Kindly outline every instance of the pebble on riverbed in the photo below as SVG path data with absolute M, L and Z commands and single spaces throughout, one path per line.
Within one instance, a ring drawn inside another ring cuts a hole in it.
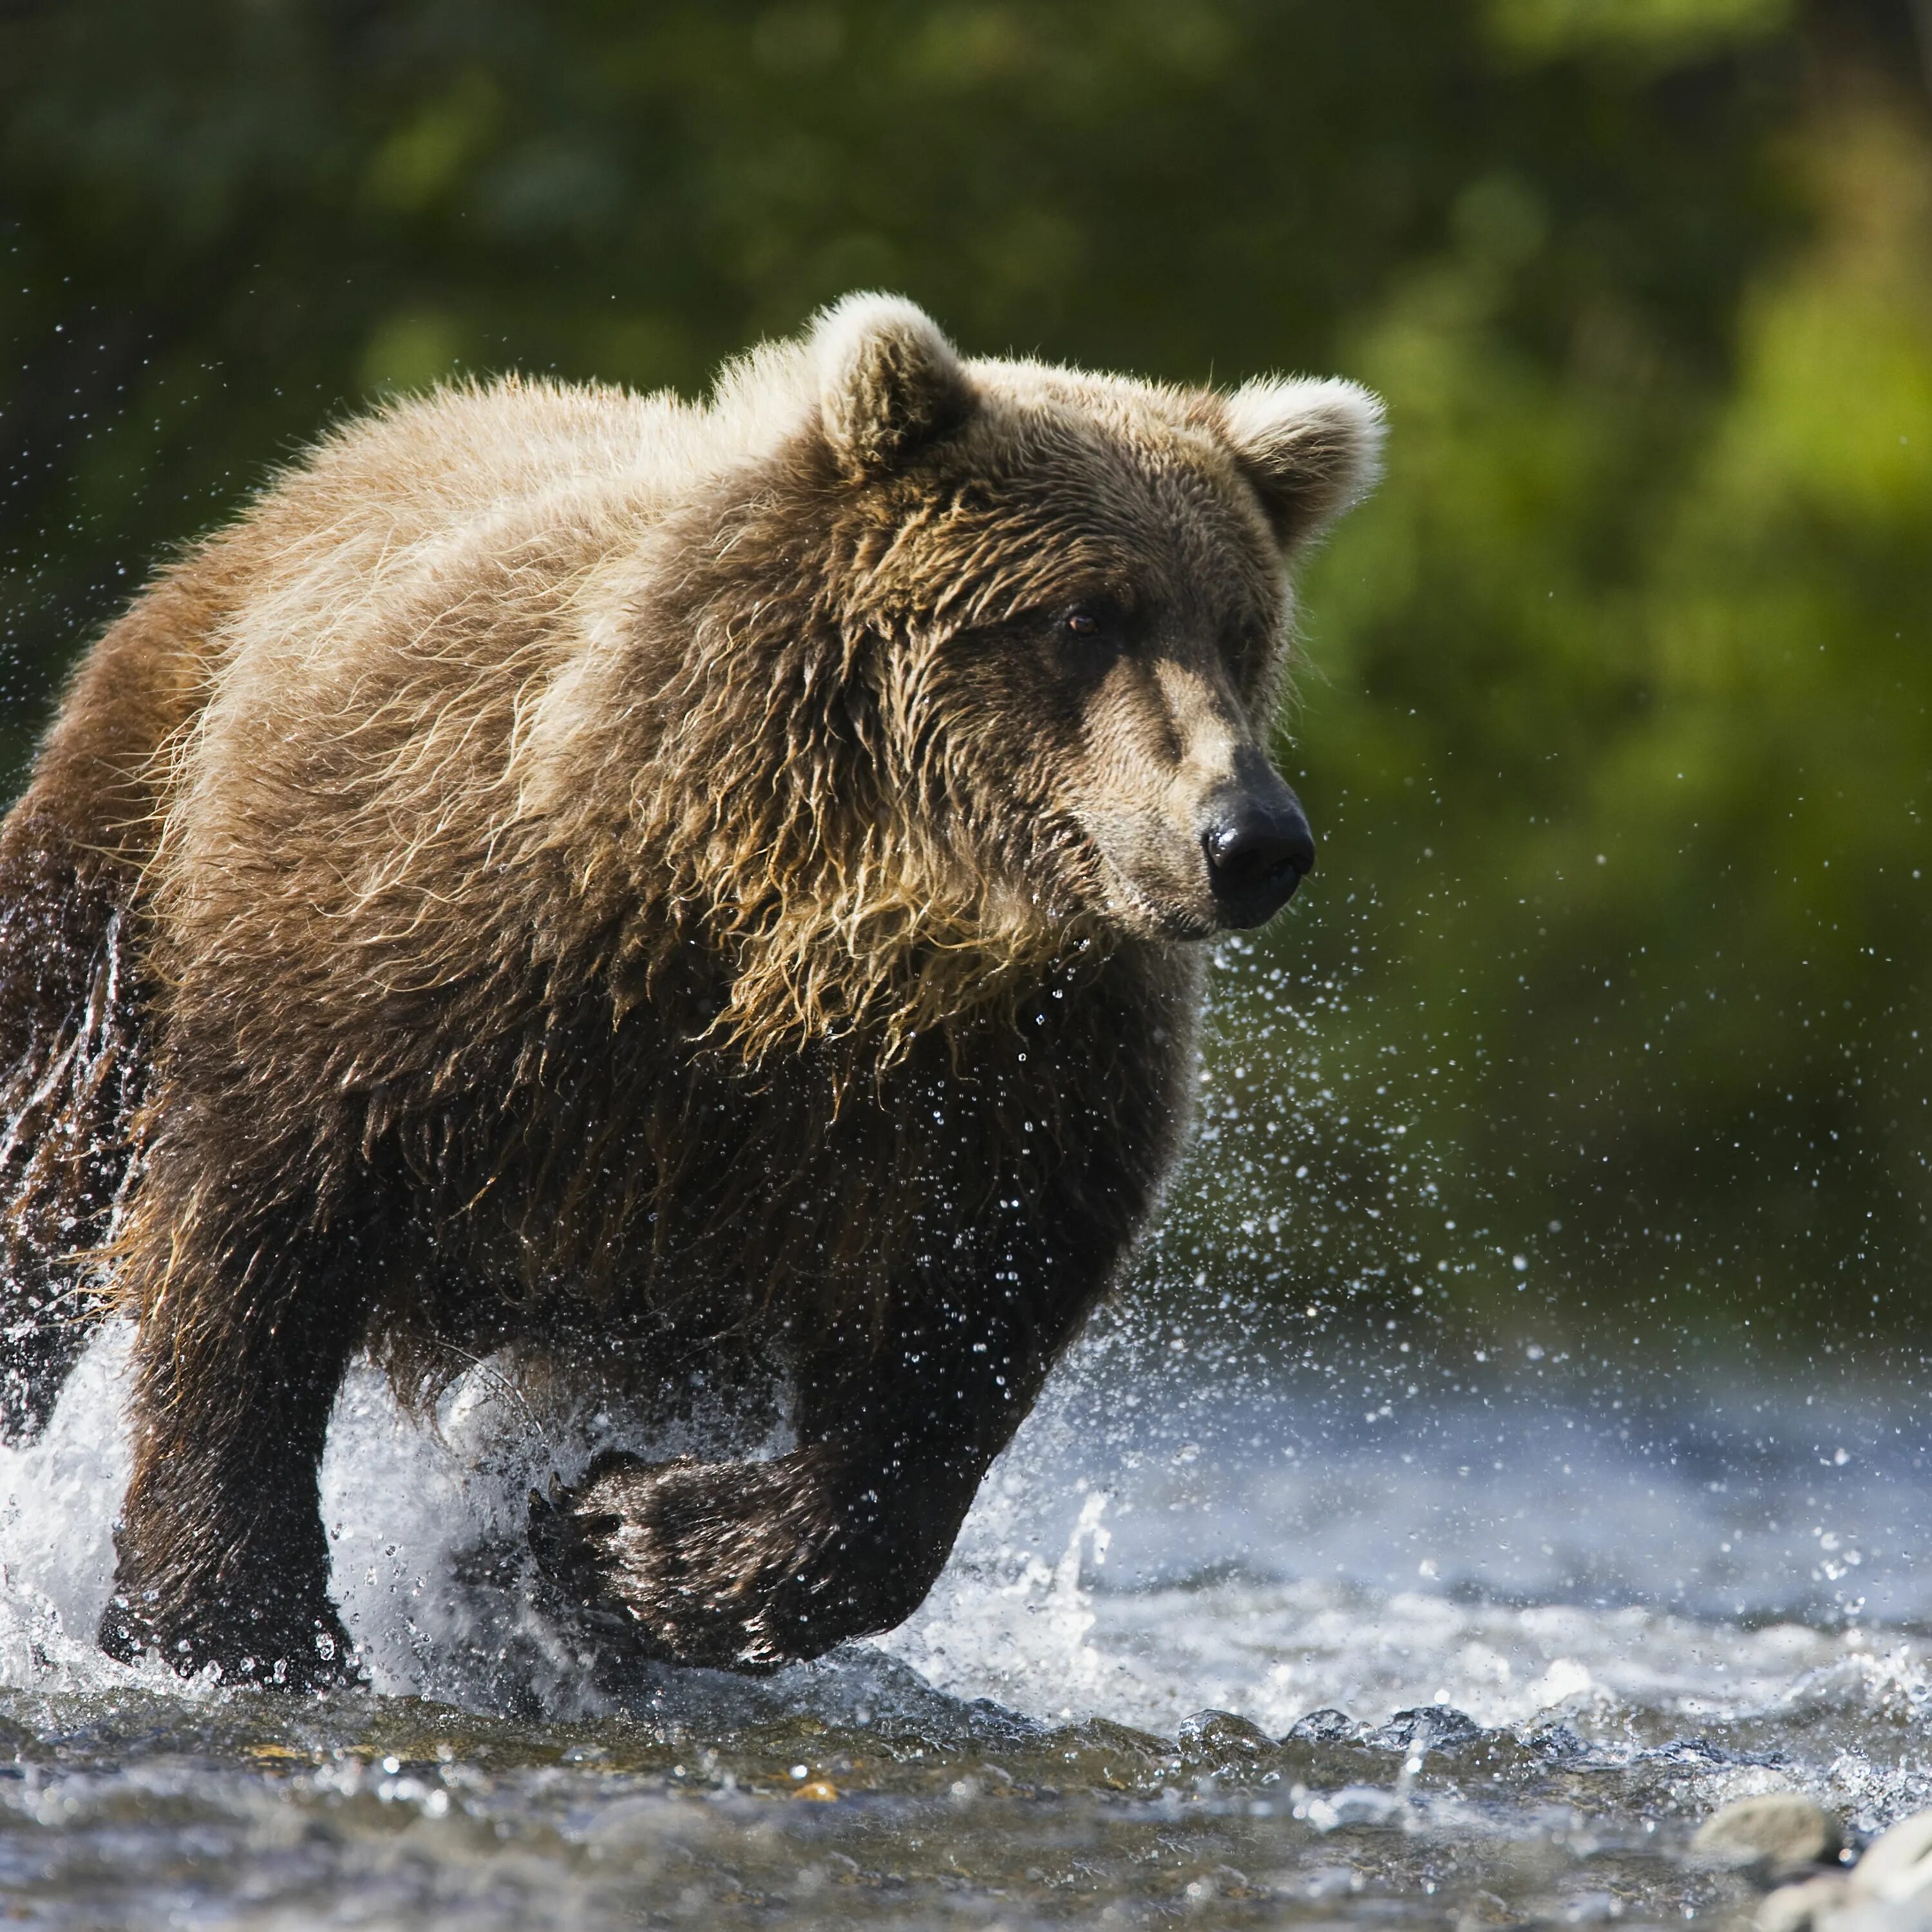
M 1900 1820 L 1872 1843 L 1848 1874 L 1822 1874 L 1773 1890 L 1763 1900 L 1756 1916 L 1758 1932 L 1830 1932 L 1840 1926 L 1851 1932 L 1918 1932 L 1932 1918 L 1932 1811 L 1924 1811 Z M 1698 1840 L 1730 1812 L 1738 1807 L 1726 1807 L 1706 1824 Z
M 1726 1804 L 1702 1824 L 1693 1840 L 1694 1850 L 1734 1867 L 1757 1868 L 1772 1878 L 1788 1879 L 1837 1857 L 1843 1840 L 1838 1821 L 1814 1801 L 1800 1792 L 1780 1790 L 1744 1798 Z
M 1844 1875 L 1827 1873 L 1781 1886 L 1768 1894 L 1760 1906 L 1754 1922 L 1760 1932 L 1815 1932 L 1852 1902 L 1850 1881 Z

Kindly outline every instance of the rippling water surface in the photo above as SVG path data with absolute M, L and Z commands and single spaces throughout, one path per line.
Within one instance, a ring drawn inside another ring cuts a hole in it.
M 1664 1922 L 1736 1912 L 1748 1890 L 1688 1850 L 1694 1823 L 1723 1798 L 1784 1784 L 1816 1792 L 1862 1833 L 1932 1801 L 1925 1734 L 1932 1568 L 1921 1560 L 1928 1444 L 1906 1393 L 1670 1383 L 1604 1394 L 1566 1364 L 1396 1356 L 1344 1376 L 1287 1363 L 1256 1374 L 1120 1324 L 1090 1338 L 988 1484 L 950 1570 L 920 1616 L 890 1638 L 758 1683 L 700 1672 L 592 1682 L 530 1607 L 518 1557 L 523 1497 L 568 1437 L 481 1375 L 455 1394 L 433 1432 L 398 1417 L 372 1376 L 344 1394 L 324 1475 L 338 1592 L 374 1675 L 373 1692 L 304 1702 L 154 1680 L 106 1663 L 86 1640 L 106 1593 L 124 1448 L 116 1420 L 123 1336 L 100 1338 L 42 1442 L 1 1460 L 0 1898 L 12 1918 L 64 1926 L 1198 1924 Z

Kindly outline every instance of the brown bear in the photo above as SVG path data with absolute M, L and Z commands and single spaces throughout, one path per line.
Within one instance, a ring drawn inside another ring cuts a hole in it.
M 758 1670 L 894 1624 L 928 1591 L 984 1473 L 1118 1270 L 1174 1160 L 1186 1116 L 1202 939 L 1270 918 L 1313 863 L 1310 828 L 1264 748 L 1288 629 L 1284 566 L 1369 481 L 1380 427 L 1374 399 L 1346 382 L 1258 381 L 1225 394 L 958 355 L 917 308 L 866 295 L 728 369 L 709 404 L 513 380 L 400 402 L 333 435 L 225 529 L 167 568 L 91 651 L 0 838 L 5 1414 L 16 1435 L 44 1420 L 90 1321 L 111 1306 L 134 1317 L 134 1451 L 104 1648 L 296 1686 L 354 1674 L 330 1599 L 316 1472 L 338 1383 L 364 1349 L 418 1402 L 479 1357 L 562 1361 L 613 1383 L 782 1377 L 794 1448 L 760 1460 L 601 1458 L 573 1491 L 533 1499 L 531 1534 L 550 1577 L 639 1657 Z

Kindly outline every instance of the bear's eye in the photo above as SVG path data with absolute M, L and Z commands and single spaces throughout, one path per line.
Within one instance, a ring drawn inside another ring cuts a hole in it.
M 1060 645 L 1060 661 L 1066 670 L 1087 679 L 1103 670 L 1125 646 L 1123 613 L 1108 600 L 1089 598 L 1078 604 L 1060 608 L 1050 621 Z
M 1108 598 L 1089 599 L 1064 609 L 1060 622 L 1064 633 L 1085 640 L 1118 640 L 1124 632 L 1125 617 L 1120 608 Z

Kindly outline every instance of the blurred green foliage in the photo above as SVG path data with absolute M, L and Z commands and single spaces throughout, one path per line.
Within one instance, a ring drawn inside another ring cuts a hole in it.
M 1191 1214 L 1209 1273 L 1298 1307 L 1312 1295 L 1579 1324 L 1596 1316 L 1647 1350 L 1698 1325 L 1800 1341 L 1820 1327 L 1913 1336 L 1932 1191 L 1927 986 L 1932 866 L 1932 122 L 1911 0 L 5 0 L 0 5 L 0 604 L 8 693 L 0 756 L 16 772 L 73 656 L 158 557 L 223 514 L 322 424 L 383 389 L 508 366 L 695 389 L 719 357 L 857 285 L 899 288 L 932 307 L 965 345 L 1203 380 L 1287 367 L 1348 371 L 1384 392 L 1394 424 L 1388 482 L 1310 576 L 1307 659 L 1285 751 L 1326 842 L 1317 880 L 1259 952 L 1230 958 Z

